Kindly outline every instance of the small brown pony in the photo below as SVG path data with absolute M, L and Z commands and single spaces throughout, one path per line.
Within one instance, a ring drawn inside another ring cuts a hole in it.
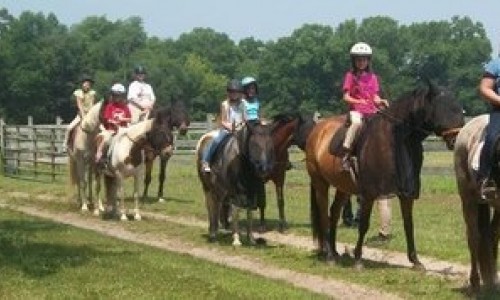
M 475 292 L 479 292 L 480 288 L 480 277 L 487 288 L 491 288 L 497 283 L 497 259 L 500 227 L 500 202 L 496 201 L 489 203 L 479 203 L 480 196 L 477 181 L 477 173 L 472 166 L 474 161 L 478 161 L 478 157 L 481 150 L 480 144 L 484 137 L 484 131 L 488 121 L 488 115 L 481 115 L 469 121 L 460 132 L 458 135 L 454 154 L 455 170 L 458 188 L 462 203 L 463 216 L 465 221 L 467 238 L 470 255 L 470 283 Z M 500 143 L 497 142 L 495 153 L 496 161 L 493 167 L 493 173 L 496 181 L 500 183 L 500 175 L 498 162 L 500 157 Z M 491 217 L 491 208 L 493 208 L 493 217 Z
M 279 216 L 278 231 L 283 233 L 287 227 L 284 209 L 284 193 L 283 189 L 289 160 L 288 148 L 292 145 L 298 146 L 301 150 L 305 150 L 306 139 L 315 124 L 313 117 L 305 116 L 298 114 L 280 114 L 273 117 L 272 128 L 272 136 L 274 145 L 275 157 L 275 164 L 267 180 L 273 182 L 275 187 Z M 259 201 L 260 221 L 261 232 L 266 229 L 265 214 L 266 202 L 264 197 L 264 201 Z
M 359 194 L 362 198 L 358 240 L 354 251 L 356 268 L 362 268 L 362 247 L 369 224 L 373 203 L 376 199 L 395 195 L 399 196 L 407 245 L 408 259 L 418 268 L 424 268 L 418 259 L 414 241 L 413 222 L 413 202 L 419 197 L 420 183 L 420 173 L 423 157 L 422 141 L 432 132 L 444 138 L 448 147 L 452 147 L 458 129 L 464 124 L 462 106 L 449 92 L 430 83 L 426 86 L 405 94 L 388 108 L 365 122 L 365 128 L 359 137 L 355 153 L 358 158 L 358 173 L 357 182 L 354 182 L 350 173 L 343 170 L 340 158 L 329 153 L 329 144 L 335 134 L 344 124 L 346 120 L 345 116 L 333 117 L 319 121 L 310 134 L 306 146 L 306 162 L 311 181 L 311 217 L 313 236 L 317 240 L 320 254 L 324 254 L 327 261 L 335 261 L 339 256 L 336 250 L 336 228 L 340 215 L 340 211 L 350 194 Z M 328 192 L 330 185 L 336 187 L 335 199 L 328 210 Z

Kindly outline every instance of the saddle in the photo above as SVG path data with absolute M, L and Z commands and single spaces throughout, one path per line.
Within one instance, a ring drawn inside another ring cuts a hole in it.
M 222 150 L 229 141 L 232 135 L 230 134 L 228 135 L 226 135 L 215 147 L 212 157 L 210 157 L 209 162 L 211 164 L 220 156 L 222 155 Z
M 343 145 L 346 135 L 348 129 L 351 123 L 350 119 L 348 117 L 343 126 L 337 130 L 337 131 L 333 136 L 330 142 L 329 147 L 329 153 L 333 155 L 341 157 L 344 153 Z M 363 133 L 365 129 L 365 123 L 371 118 L 366 118 L 358 133 L 353 142 L 351 147 L 353 150 L 357 148 L 359 138 Z M 356 151 L 352 151 L 352 156 L 355 156 Z

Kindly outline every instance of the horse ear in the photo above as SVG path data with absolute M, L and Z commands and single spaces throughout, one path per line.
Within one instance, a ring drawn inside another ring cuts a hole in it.
M 428 94 L 432 96 L 434 96 L 438 94 L 439 93 L 439 89 L 436 83 L 431 79 L 427 77 L 425 77 L 424 80 L 428 88 Z

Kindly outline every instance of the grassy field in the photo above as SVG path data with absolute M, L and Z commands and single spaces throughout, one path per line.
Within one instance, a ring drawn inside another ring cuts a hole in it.
M 453 262 L 468 263 L 468 253 L 465 241 L 465 234 L 460 205 L 452 170 L 452 152 L 430 152 L 425 155 L 421 198 L 415 204 L 415 230 L 417 249 L 420 255 L 425 255 Z M 335 267 L 324 265 L 312 253 L 298 250 L 283 246 L 254 247 L 245 247 L 238 251 L 245 254 L 256 256 L 272 264 L 300 271 L 367 285 L 389 292 L 396 293 L 406 298 L 454 299 L 463 297 L 459 288 L 463 283 L 426 275 L 403 268 L 398 268 L 368 261 L 366 270 L 362 272 L 352 272 L 352 259 L 345 258 L 340 266 Z M 167 203 L 156 203 L 154 197 L 148 198 L 143 209 L 169 215 L 195 217 L 206 221 L 206 212 L 201 189 L 195 174 L 194 157 L 187 155 L 179 155 L 173 157 L 168 167 L 168 182 L 166 187 Z M 40 182 L 2 177 L 0 181 L 0 194 L 9 195 L 8 202 L 39 206 L 49 210 L 62 212 L 75 209 L 74 203 L 70 196 L 65 178 L 61 178 L 55 183 Z M 310 237 L 309 204 L 309 179 L 301 161 L 304 155 L 296 152 L 292 157 L 292 161 L 297 168 L 288 172 L 285 190 L 286 203 L 285 208 L 290 227 L 289 232 Z M 146 232 L 184 239 L 202 245 L 206 245 L 206 229 L 191 227 L 151 220 L 143 222 L 131 222 L 123 225 L 131 231 Z M 369 246 L 405 252 L 406 248 L 403 230 L 397 201 L 393 201 L 393 238 L 389 243 L 381 245 L 368 243 Z M 267 215 L 271 226 L 275 225 L 277 217 L 275 196 L 273 187 L 270 183 L 267 187 L 268 199 L 268 210 Z M 339 226 L 338 240 L 344 242 L 355 242 L 358 231 Z M 229 237 L 225 236 L 221 242 L 212 246 L 232 254 Z M 377 225 L 377 213 L 375 209 L 368 237 L 376 235 Z M 32 198 L 15 197 L 15 191 L 29 192 Z M 156 191 L 157 185 L 155 181 L 150 190 L 152 196 Z M 31 282 L 29 277 L 18 280 Z M 131 183 L 127 188 L 130 196 Z M 93 251 L 99 247 L 89 246 Z M 89 273 L 89 278 L 94 276 Z

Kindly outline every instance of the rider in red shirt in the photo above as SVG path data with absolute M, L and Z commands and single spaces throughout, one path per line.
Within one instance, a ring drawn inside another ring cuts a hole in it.
M 119 83 L 112 85 L 110 97 L 102 109 L 102 123 L 103 131 L 99 134 L 102 138 L 97 140 L 100 142 L 97 146 L 96 158 L 96 162 L 101 161 L 104 146 L 107 145 L 111 137 L 117 133 L 120 127 L 127 127 L 131 120 L 131 114 L 126 101 L 126 89 L 122 84 Z

